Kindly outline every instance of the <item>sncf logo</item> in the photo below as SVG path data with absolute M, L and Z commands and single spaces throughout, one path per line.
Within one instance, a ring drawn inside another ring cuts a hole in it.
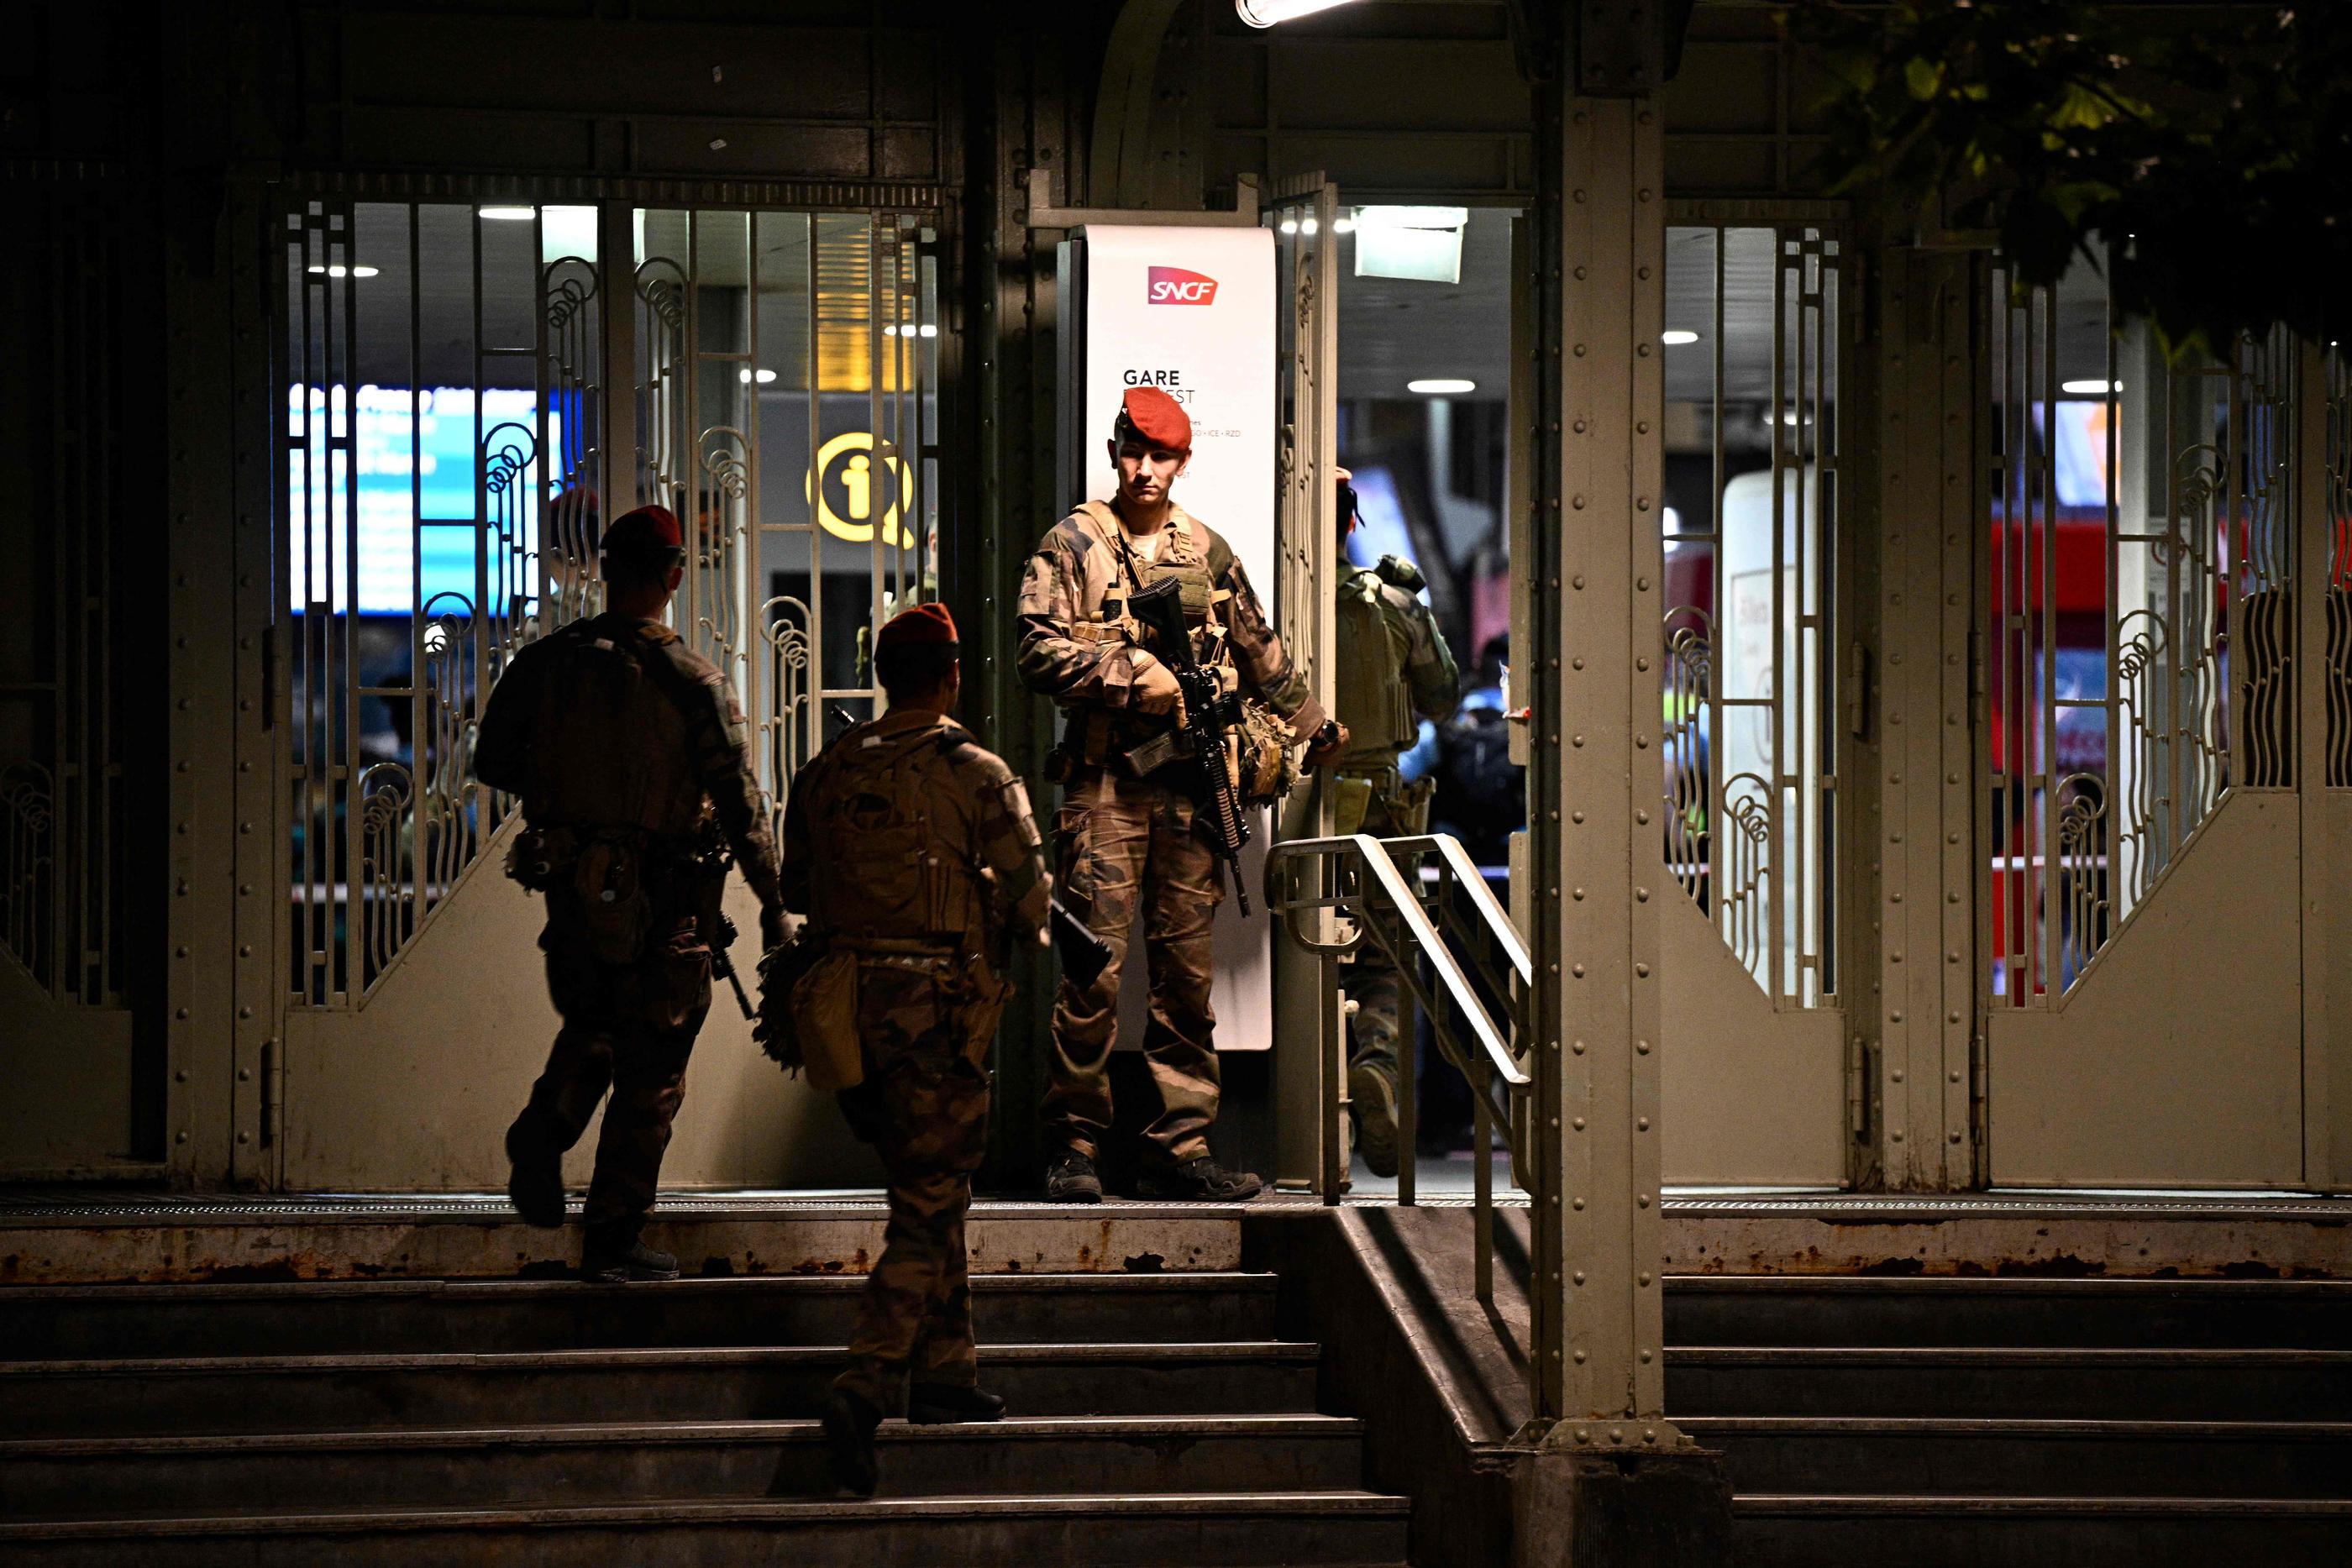
M 1216 280 L 1198 273 L 1172 267 L 1154 266 L 1148 270 L 1148 303 L 1155 305 L 1212 305 L 1219 285 Z

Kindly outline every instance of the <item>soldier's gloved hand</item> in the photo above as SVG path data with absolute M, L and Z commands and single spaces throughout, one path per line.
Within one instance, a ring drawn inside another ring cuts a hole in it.
M 1175 673 L 1148 651 L 1138 649 L 1131 653 L 1132 681 L 1129 702 L 1139 711 L 1149 714 L 1165 714 L 1176 709 L 1181 700 L 1181 686 Z
M 1304 758 L 1305 765 L 1310 768 L 1324 767 L 1335 760 L 1345 747 L 1349 737 L 1348 728 L 1336 719 L 1328 719 L 1323 727 L 1314 734 Z
M 787 938 L 786 914 L 781 904 L 762 909 L 760 919 L 760 926 L 762 955 L 784 945 Z

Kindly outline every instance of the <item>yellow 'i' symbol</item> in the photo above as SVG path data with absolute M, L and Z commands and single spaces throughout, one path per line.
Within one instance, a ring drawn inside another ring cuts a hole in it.
M 846 495 L 849 519 L 862 523 L 867 521 L 872 514 L 872 489 L 871 461 L 867 455 L 854 455 L 845 462 L 843 483 Z

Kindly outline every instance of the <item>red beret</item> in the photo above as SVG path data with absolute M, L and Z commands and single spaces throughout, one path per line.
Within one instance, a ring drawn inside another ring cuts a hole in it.
M 1154 448 L 1187 454 L 1192 450 L 1192 422 L 1180 402 L 1157 387 L 1137 387 L 1126 391 L 1115 432 L 1122 440 L 1129 430 Z
M 956 646 L 959 643 L 958 631 L 950 614 L 943 604 L 934 601 L 919 603 L 895 616 L 884 625 L 875 643 L 877 652 L 895 646 L 920 644 Z
M 631 511 L 615 519 L 604 534 L 600 547 L 605 552 L 641 553 L 663 549 L 682 550 L 682 532 L 676 516 L 661 506 L 646 506 Z

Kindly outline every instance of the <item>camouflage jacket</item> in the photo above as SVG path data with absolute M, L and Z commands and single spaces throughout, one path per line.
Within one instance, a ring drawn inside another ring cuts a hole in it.
M 1118 549 L 1118 528 L 1108 509 L 1090 507 L 1073 513 L 1049 530 L 1027 563 L 1017 608 L 1019 672 L 1029 687 L 1076 712 L 1111 710 L 1145 730 L 1170 721 L 1146 718 L 1131 709 L 1133 645 L 1118 633 L 1116 614 L 1106 623 L 1105 601 L 1122 599 L 1129 584 Z M 1213 592 L 1209 610 L 1246 693 L 1260 697 L 1288 723 L 1294 743 L 1303 741 L 1323 725 L 1327 716 L 1271 626 L 1239 559 L 1223 538 L 1179 507 L 1172 506 L 1155 562 L 1135 561 L 1146 581 L 1172 570 L 1202 571 Z
M 1418 739 L 1418 718 L 1442 722 L 1451 716 L 1460 697 L 1460 672 L 1429 607 L 1418 597 L 1423 577 L 1412 564 L 1390 555 L 1374 567 L 1348 567 L 1341 571 L 1336 706 L 1340 721 L 1350 732 L 1350 742 L 1338 762 L 1340 768 L 1388 767 Z M 1367 616 L 1349 613 L 1355 603 L 1372 612 Z
M 940 712 L 907 708 L 848 728 L 801 770 L 791 790 L 782 830 L 782 891 L 786 908 L 808 915 L 819 932 L 856 940 L 915 944 L 936 950 L 1001 953 L 1006 938 L 1034 937 L 1045 927 L 1052 883 L 1024 785 L 1001 758 L 979 746 L 960 724 Z
M 515 652 L 486 706 L 474 747 L 473 772 L 482 782 L 521 797 L 525 817 L 534 827 L 639 828 L 660 839 L 685 841 L 700 831 L 707 800 L 747 882 L 765 908 L 777 899 L 777 862 L 768 812 L 750 768 L 744 716 L 731 685 L 710 662 L 689 650 L 675 631 L 661 622 L 611 613 L 569 623 Z

